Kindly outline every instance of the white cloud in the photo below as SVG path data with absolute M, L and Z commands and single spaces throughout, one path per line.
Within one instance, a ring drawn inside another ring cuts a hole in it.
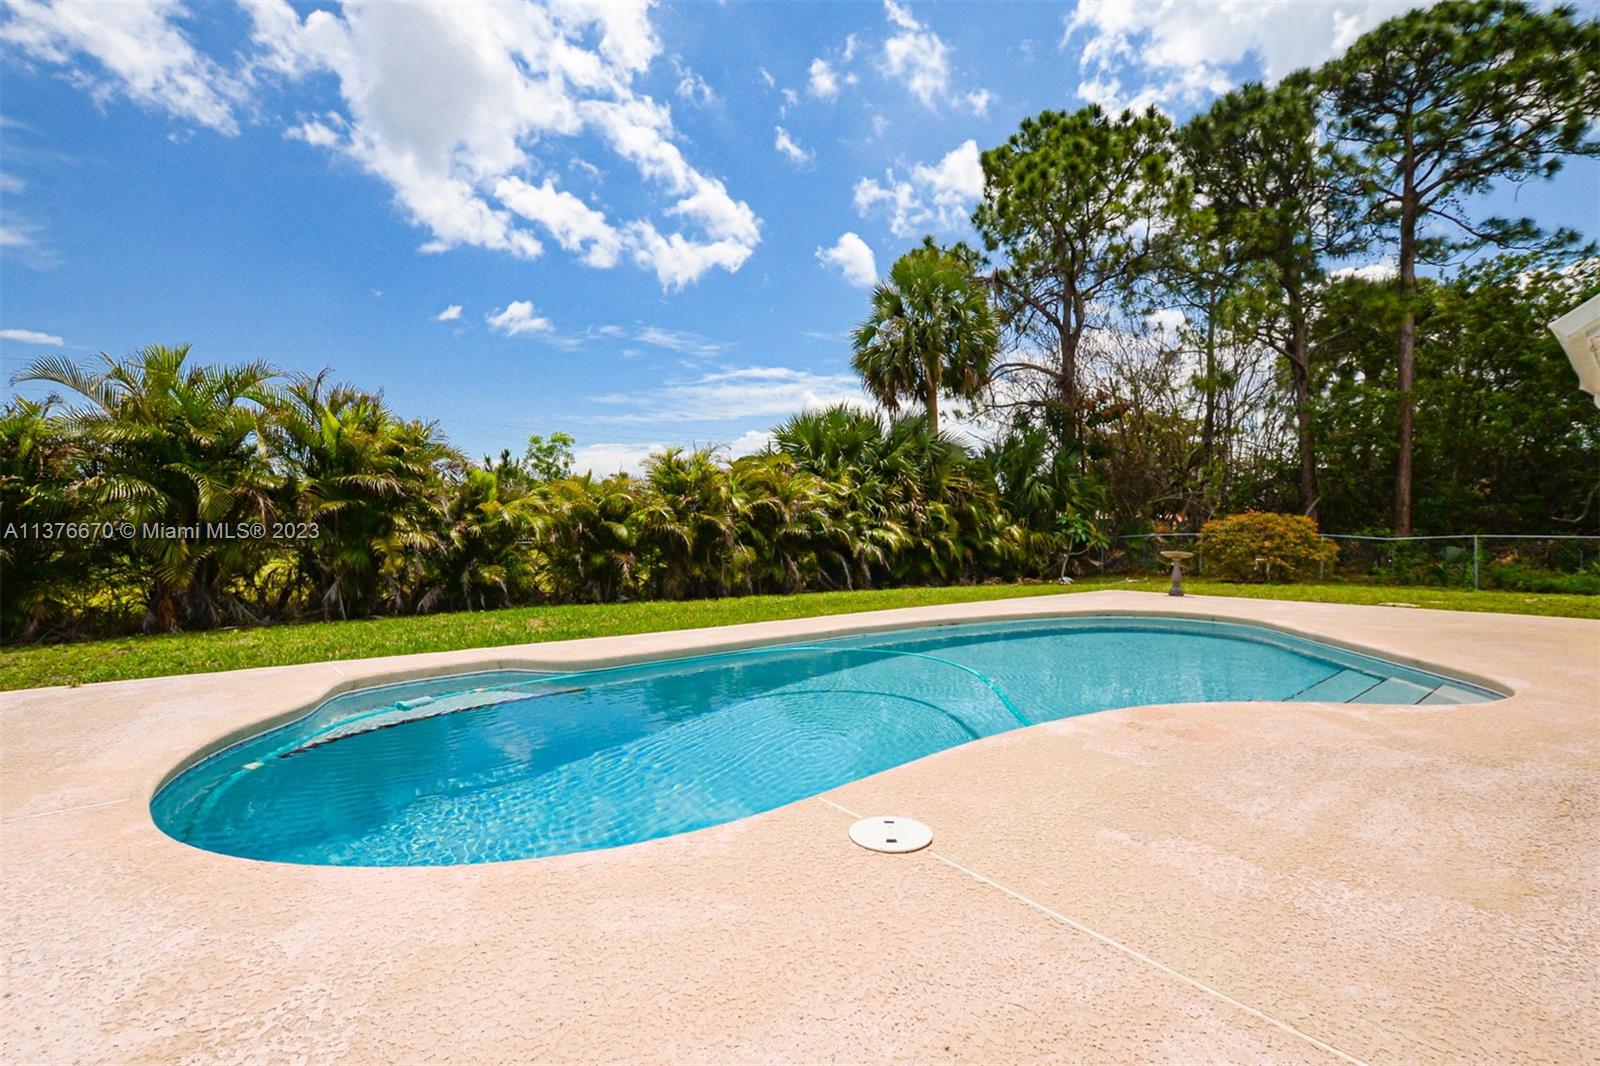
M 621 234 L 609 224 L 602 213 L 591 208 L 573 194 L 556 189 L 552 179 L 547 178 L 538 186 L 531 185 L 519 178 L 507 176 L 495 184 L 494 195 L 520 217 L 540 223 L 568 252 L 581 252 L 583 262 L 592 267 L 608 268 L 616 264 L 623 243 Z
M 932 108 L 948 94 L 950 78 L 949 49 L 942 39 L 914 18 L 908 9 L 890 0 L 885 0 L 886 18 L 898 30 L 885 41 L 883 69 L 887 75 L 901 81 L 926 106 Z
M 1398 265 L 1392 260 L 1381 260 L 1370 264 L 1340 268 L 1329 272 L 1328 277 L 1335 280 L 1347 278 L 1356 278 L 1367 281 L 1375 282 L 1391 280 L 1398 276 Z
M 55 252 L 39 239 L 45 228 L 42 224 L 21 215 L 14 210 L 7 209 L 5 221 L 0 222 L 0 252 L 26 266 L 37 269 L 49 269 L 57 265 L 59 261 Z
M 230 135 L 239 132 L 233 106 L 244 96 L 242 83 L 198 51 L 177 23 L 188 14 L 181 4 L 144 0 L 122 0 L 116 3 L 89 4 L 43 3 L 36 0 L 10 0 L 6 21 L 0 25 L 0 40 L 34 61 L 68 69 L 68 76 L 102 103 L 120 94 L 140 105 Z M 83 67 L 78 57 L 92 59 L 92 67 Z
M 720 267 L 730 273 L 737 271 L 750 256 L 753 247 L 735 240 L 700 242 L 685 239 L 679 232 L 662 236 L 650 222 L 634 222 L 626 232 L 635 263 L 641 267 L 653 270 L 664 288 L 678 290 L 697 280 L 712 267 Z
M 710 358 L 728 350 L 732 344 L 713 340 L 697 333 L 657 326 L 638 326 L 627 328 L 613 324 L 605 324 L 588 328 L 586 337 L 636 342 L 698 358 Z M 624 354 L 638 355 L 637 349 L 625 349 Z
M 61 347 L 64 343 L 63 337 L 38 331 L 25 329 L 8 328 L 0 330 L 0 339 L 33 345 Z
M 980 116 L 986 113 L 993 94 L 983 88 L 967 91 L 952 90 L 951 50 L 944 40 L 924 23 L 915 18 L 908 7 L 891 0 L 884 0 L 886 18 L 894 30 L 884 43 L 880 70 L 886 77 L 900 82 L 927 107 L 935 110 L 942 102 Z M 847 41 L 847 52 L 853 52 L 852 41 Z
M 332 126 L 320 120 L 314 119 L 295 125 L 288 126 L 284 135 L 290 139 L 303 141 L 316 147 L 331 148 L 339 145 L 342 135 Z
M 937 199 L 969 201 L 982 196 L 984 178 L 978 150 L 974 140 L 969 139 L 943 157 L 935 167 L 919 166 L 913 170 L 914 179 L 927 184 Z
M 1430 0 L 1322 0 L 1316 4 L 1293 0 L 1252 0 L 1248 2 L 1196 3 L 1180 0 L 1129 3 L 1124 0 L 1081 0 L 1066 19 L 1061 47 L 1065 49 L 1083 34 L 1079 68 L 1086 73 L 1076 89 L 1081 98 L 1113 109 L 1197 104 L 1255 73 L 1240 68 L 1249 57 L 1269 83 L 1298 68 L 1318 65 L 1342 52 L 1362 34 L 1384 20 Z
M 677 96 L 699 106 L 711 106 L 718 101 L 717 94 L 701 76 L 682 62 L 681 58 L 674 56 L 673 65 L 679 79 L 675 91 Z
M 714 267 L 737 271 L 760 241 L 760 223 L 748 205 L 731 197 L 722 182 L 696 169 L 683 156 L 668 107 L 636 92 L 633 84 L 661 52 L 647 4 L 457 2 L 449 5 L 365 4 L 300 15 L 283 0 L 265 0 L 246 6 L 253 28 L 250 78 L 306 79 L 326 72 L 337 80 L 341 109 L 295 125 L 289 135 L 341 153 L 387 183 L 410 220 L 430 233 L 423 250 L 437 253 L 459 246 L 481 247 L 529 260 L 543 253 L 542 232 L 590 266 L 608 268 L 625 259 L 656 273 L 663 286 L 680 289 Z M 593 133 L 668 200 L 660 214 L 686 227 L 670 233 L 661 218 L 613 219 L 558 187 L 549 175 L 557 162 L 601 176 L 592 161 L 570 159 L 562 139 Z M 702 79 L 676 60 L 679 95 L 703 104 L 715 97 Z
M 772 444 L 774 437 L 770 431 L 756 430 L 749 430 L 728 443 L 728 450 L 731 456 L 736 457 L 754 454 L 765 450 Z
M 510 9 L 384 5 L 347 8 L 341 16 L 318 10 L 302 20 L 281 1 L 248 6 L 264 68 L 292 78 L 328 71 L 336 75 L 348 114 L 348 134 L 336 142 L 340 150 L 392 185 L 398 203 L 433 236 L 424 248 L 434 252 L 469 244 L 532 259 L 543 251 L 539 241 L 480 195 L 479 183 L 529 165 L 521 141 L 536 131 L 575 133 L 581 126 L 561 75 L 578 72 L 579 55 L 567 54 L 565 63 L 539 62 L 532 57 L 566 40 L 548 14 L 518 22 Z M 584 53 L 592 85 L 605 66 L 593 53 Z M 518 57 L 548 74 L 539 81 L 525 76 Z M 325 134 L 302 128 L 312 140 L 328 143 Z M 431 101 L 425 109 L 406 104 L 420 97 Z M 610 76 L 619 81 L 627 76 L 618 70 Z
M 942 103 L 981 117 L 987 113 L 994 94 L 984 88 L 961 91 L 952 88 L 951 49 L 941 37 L 912 14 L 909 7 L 891 0 L 884 0 L 885 16 L 894 30 L 884 42 L 880 71 L 887 77 L 900 82 L 927 108 L 936 109 Z M 855 49 L 855 40 L 853 36 L 846 41 L 846 62 Z
M 710 357 L 718 354 L 731 347 L 727 343 L 713 341 L 696 333 L 653 326 L 640 328 L 632 337 L 639 342 L 677 352 L 703 357 Z M 609 336 L 626 335 L 620 332 L 605 333 L 617 327 L 602 327 L 602 332 Z
M 974 140 L 969 139 L 947 154 L 936 164 L 916 164 L 906 178 L 897 178 L 893 169 L 887 171 L 883 183 L 867 177 L 858 181 L 854 189 L 854 201 L 859 214 L 865 218 L 882 211 L 888 213 L 891 232 L 900 237 L 910 237 L 927 228 L 949 231 L 964 226 L 973 204 L 983 193 L 983 176 L 979 152 Z
M 587 471 L 598 477 L 604 477 L 619 473 L 641 476 L 651 458 L 665 451 L 668 445 L 662 441 L 647 444 L 627 443 L 598 443 L 582 446 L 575 450 L 573 469 L 580 473 Z M 725 444 L 727 457 L 734 458 L 762 452 L 770 446 L 774 438 L 769 430 L 747 430 Z
M 809 76 L 808 89 L 811 95 L 824 100 L 833 100 L 839 95 L 840 89 L 838 76 L 826 60 L 818 56 L 811 62 L 808 72 Z
M 587 120 L 601 132 L 619 154 L 633 162 L 644 176 L 665 186 L 672 193 L 681 197 L 664 213 L 697 221 L 709 239 L 692 241 L 678 232 L 663 236 L 649 220 L 633 221 L 621 231 L 636 263 L 654 270 L 665 288 L 681 288 L 715 265 L 733 273 L 743 265 L 760 240 L 760 221 L 746 203 L 732 199 L 722 181 L 708 177 L 688 165 L 678 148 L 667 139 L 672 130 L 668 111 L 647 98 L 632 98 L 622 101 L 588 101 L 579 107 Z
M 1178 330 L 1188 322 L 1186 314 L 1180 308 L 1162 308 L 1145 315 L 1146 323 L 1165 341 L 1169 343 L 1177 338 Z
M 769 89 L 776 87 L 776 82 L 774 76 L 764 66 L 758 69 L 758 75 Z
M 798 165 L 804 165 L 812 161 L 815 153 L 802 147 L 795 141 L 784 127 L 778 125 L 775 129 L 775 138 L 774 147 L 794 163 Z
M 845 232 L 833 247 L 816 249 L 816 258 L 825 265 L 836 267 L 848 283 L 859 287 L 872 287 L 878 280 L 874 254 L 871 248 L 854 232 Z
M 24 180 L 8 173 L 0 172 L 0 193 L 9 194 L 19 194 L 25 190 L 26 184 Z
M 619 473 L 640 476 L 649 457 L 664 451 L 666 446 L 660 442 L 642 445 L 619 443 L 597 443 L 577 448 L 574 453 L 573 469 L 578 473 L 591 472 L 597 477 L 605 477 Z
M 461 304 L 453 304 L 448 306 L 435 316 L 435 321 L 446 322 L 459 320 L 462 316 L 463 309 Z
M 486 316 L 485 321 L 494 330 L 508 337 L 524 335 L 549 333 L 553 331 L 553 324 L 548 318 L 537 315 L 531 301 L 524 300 L 512 302 L 499 311 Z
M 781 418 L 802 410 L 824 407 L 836 403 L 865 403 L 858 379 L 853 374 L 821 374 L 789 367 L 744 367 L 722 369 L 689 379 L 670 381 L 654 393 L 641 394 L 635 391 L 590 397 L 595 402 L 629 408 L 629 414 L 606 417 L 607 423 L 724 422 L 761 418 Z

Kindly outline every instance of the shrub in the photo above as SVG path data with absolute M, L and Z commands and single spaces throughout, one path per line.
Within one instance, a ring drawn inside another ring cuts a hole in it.
M 1319 566 L 1330 566 L 1338 559 L 1337 545 L 1319 538 L 1315 520 L 1304 516 L 1256 512 L 1247 512 L 1208 522 L 1201 530 L 1200 549 L 1208 576 L 1225 580 L 1288 582 L 1318 575 Z
M 1591 595 L 1600 595 L 1600 574 L 1588 569 L 1578 573 L 1559 573 L 1538 569 L 1519 562 L 1497 562 L 1486 568 L 1484 587 L 1531 593 L 1553 593 Z

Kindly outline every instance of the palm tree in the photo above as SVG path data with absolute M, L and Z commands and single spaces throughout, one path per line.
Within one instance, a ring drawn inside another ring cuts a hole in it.
M 717 462 L 716 450 L 670 448 L 650 458 L 645 471 L 646 500 L 638 518 L 641 546 L 652 550 L 659 593 L 669 598 L 724 595 L 733 581 L 734 571 L 741 563 L 729 472 Z
M 875 413 L 844 404 L 836 404 L 826 408 L 808 410 L 792 416 L 773 430 L 773 448 L 788 457 L 801 469 L 833 482 L 840 482 L 861 466 L 868 453 L 881 447 L 885 431 L 882 419 Z
M 910 541 L 898 559 L 892 575 L 902 583 L 949 582 L 975 576 L 973 561 L 977 556 L 985 527 L 994 511 L 981 471 L 961 443 L 934 431 L 929 420 L 917 415 L 893 420 L 886 435 L 885 466 L 891 473 L 886 479 L 894 490 L 893 512 L 906 527 Z
M 638 515 L 641 508 L 640 489 L 634 478 L 619 474 L 597 481 L 591 472 L 578 477 L 569 477 L 538 483 L 530 493 L 510 506 L 526 515 L 535 544 L 543 594 L 559 602 L 616 602 L 622 600 L 636 581 Z
M 827 581 L 827 564 L 832 562 L 847 581 L 852 538 L 844 521 L 842 488 L 797 466 L 789 456 L 779 453 L 764 453 L 736 459 L 728 471 L 738 523 L 737 540 L 747 557 L 744 569 L 746 591 L 794 593 Z
M 918 413 L 887 422 L 873 413 L 838 406 L 794 416 L 774 431 L 774 448 L 800 472 L 817 476 L 833 487 L 839 498 L 839 513 L 833 521 L 840 553 L 846 553 L 845 584 L 868 586 L 883 582 L 907 583 L 977 579 L 1019 572 L 1027 561 L 1027 532 L 1002 505 L 991 469 L 949 436 L 934 431 L 928 419 Z
M 1082 473 L 1080 456 L 1074 450 L 1055 447 L 1048 431 L 1024 418 L 1016 421 L 1003 437 L 986 447 L 981 456 L 996 484 L 1001 505 L 1023 531 L 1026 548 L 1036 570 L 1064 573 L 1071 555 L 1107 544 L 1093 516 L 1107 507 L 1103 487 L 1095 477 Z
M 401 421 L 385 405 L 381 396 L 343 385 L 327 386 L 325 375 L 295 379 L 274 404 L 268 433 L 283 473 L 285 506 L 300 522 L 316 524 L 318 536 L 294 541 L 302 577 L 314 586 L 314 606 L 326 617 L 371 614 L 381 598 L 401 607 L 412 597 L 403 572 L 421 556 L 442 551 L 446 488 L 440 470 L 463 465 L 460 455 L 438 436 L 434 424 Z
M 72 439 L 62 433 L 52 410 L 55 400 L 36 401 L 14 396 L 0 411 L 0 515 L 7 523 L 25 527 L 37 523 L 93 521 L 97 516 L 90 502 L 74 491 L 74 482 L 81 474 L 81 463 Z M 44 633 L 54 619 L 71 615 L 71 594 L 80 588 L 98 554 L 90 544 L 72 538 L 0 537 L 0 566 L 4 588 L 0 600 L 0 636 L 9 641 L 28 641 Z
M 421 612 L 460 607 L 476 610 L 529 601 L 537 592 L 534 558 L 526 543 L 532 524 L 524 511 L 513 505 L 525 494 L 520 491 L 526 479 L 516 477 L 514 466 L 509 479 L 490 469 L 469 469 L 449 485 L 442 509 L 442 528 L 438 550 L 413 560 L 417 573 L 413 583 L 416 609 Z
M 110 518 L 131 521 L 141 532 L 125 546 L 145 580 L 146 630 L 218 625 L 227 616 L 249 621 L 250 613 L 230 585 L 255 573 L 264 544 L 214 533 L 246 521 L 266 523 L 274 515 L 276 479 L 267 460 L 262 431 L 267 409 L 275 402 L 277 369 L 258 361 L 227 367 L 185 365 L 190 347 L 152 345 L 121 361 L 102 353 L 103 368 L 82 367 L 59 355 L 38 360 L 17 376 L 16 381 L 45 381 L 68 388 L 89 402 L 67 410 L 61 420 L 64 431 L 87 457 L 86 473 L 74 489 Z M 146 523 L 170 528 L 160 536 L 143 536 Z
M 931 432 L 938 434 L 940 396 L 946 394 L 962 399 L 974 399 L 988 382 L 998 345 L 998 332 L 983 289 L 974 281 L 966 259 L 957 252 L 941 249 L 930 240 L 902 256 L 892 267 L 888 281 L 875 287 L 870 318 L 855 331 L 853 364 L 868 390 L 893 413 L 904 399 L 913 399 L 923 404 Z
M 877 577 L 887 577 L 894 558 L 910 544 L 897 507 L 896 488 L 905 471 L 897 467 L 884 420 L 876 413 L 841 404 L 796 414 L 774 430 L 774 450 L 791 460 L 798 471 L 819 477 L 837 490 L 841 512 L 838 521 L 844 563 L 840 577 L 847 588 L 872 587 Z

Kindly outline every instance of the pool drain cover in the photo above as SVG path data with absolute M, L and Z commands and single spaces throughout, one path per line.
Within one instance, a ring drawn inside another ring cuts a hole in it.
M 912 819 L 896 816 L 877 816 L 859 820 L 851 826 L 849 834 L 852 841 L 863 848 L 884 853 L 903 853 L 915 851 L 928 846 L 932 840 L 932 831 L 927 825 Z

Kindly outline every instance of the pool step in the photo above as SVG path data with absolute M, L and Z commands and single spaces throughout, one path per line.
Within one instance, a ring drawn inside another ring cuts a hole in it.
M 1471 704 L 1488 702 L 1495 698 L 1484 693 L 1465 689 L 1448 684 L 1441 684 L 1420 702 L 1424 704 Z
M 1352 703 L 1412 704 L 1418 704 L 1431 693 L 1432 689 L 1391 676 L 1346 701 Z
M 1297 701 L 1336 702 L 1348 702 L 1380 683 L 1380 678 L 1356 670 L 1344 669 L 1303 690 L 1291 698 Z
M 1351 669 L 1344 669 L 1312 685 L 1290 698 L 1295 701 L 1415 705 L 1419 704 L 1440 705 L 1479 703 L 1493 698 L 1486 694 L 1445 683 L 1432 688 L 1396 677 L 1383 677 Z
M 436 697 L 425 697 L 399 702 L 375 713 L 365 714 L 313 736 L 303 743 L 283 753 L 280 757 L 287 757 L 315 749 L 326 744 L 371 732 L 454 713 L 474 711 L 506 703 L 533 700 L 585 691 L 577 686 L 552 691 L 532 693 L 515 689 L 495 691 L 478 689 Z

